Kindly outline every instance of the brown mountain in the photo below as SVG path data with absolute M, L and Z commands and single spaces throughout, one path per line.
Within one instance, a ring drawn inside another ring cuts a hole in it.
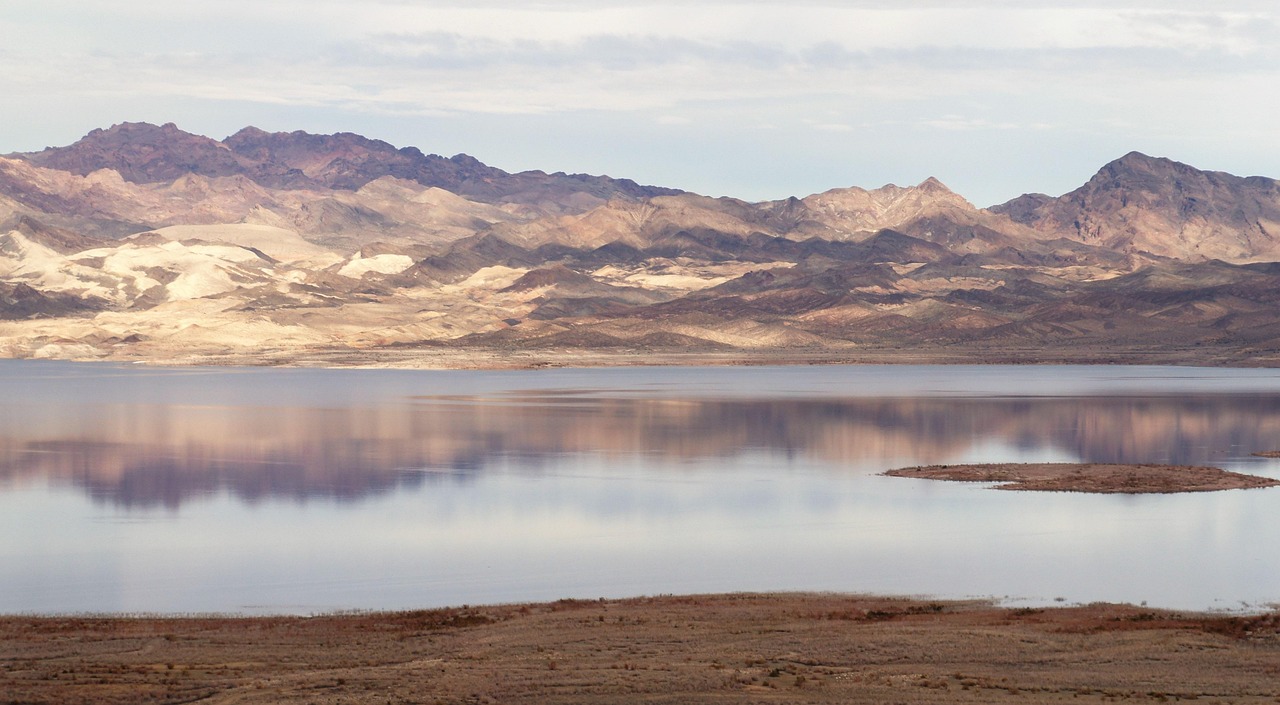
M 320 135 L 303 132 L 271 133 L 249 126 L 220 142 L 179 130 L 174 124 L 122 123 L 107 129 L 96 129 L 69 147 L 53 147 L 21 156 L 36 165 L 84 176 L 101 169 L 113 169 L 126 181 L 142 184 L 167 183 L 187 174 L 210 177 L 241 175 L 269 188 L 356 190 L 374 180 L 389 176 L 441 188 L 482 202 L 536 203 L 547 200 L 573 211 L 573 194 L 583 194 L 591 204 L 615 197 L 642 198 L 679 192 L 673 189 L 641 186 L 630 180 L 580 174 L 548 174 L 538 171 L 510 174 L 462 153 L 451 158 L 424 154 L 415 147 L 396 148 L 390 144 L 351 133 Z
M 172 123 L 158 126 L 147 123 L 121 123 L 106 129 L 96 129 L 68 147 L 51 147 L 39 152 L 22 156 L 35 165 L 84 176 L 100 169 L 111 169 L 127 181 L 138 183 L 170 182 L 186 174 L 195 174 L 213 177 L 243 173 L 243 166 L 227 146 L 209 138 L 182 131 Z
M 1236 262 L 1280 259 L 1280 181 L 1262 177 L 1240 177 L 1221 172 L 1203 171 L 1175 161 L 1132 152 L 1108 164 L 1083 186 L 1056 199 L 1037 194 L 1026 195 L 992 209 L 1039 231 L 1124 252 L 1140 252 L 1181 259 L 1221 259 Z
M 455 351 L 511 358 L 608 350 L 615 354 L 757 352 L 837 359 L 1280 361 L 1279 260 L 1280 189 L 1274 180 L 1210 172 L 1133 153 L 1106 166 L 1088 183 L 1061 198 L 1030 194 L 993 209 L 979 209 L 932 177 L 914 186 L 850 187 L 763 203 L 700 196 L 607 177 L 502 171 L 464 155 L 446 158 L 352 134 L 269 133 L 249 127 L 220 142 L 168 125 L 125 124 L 94 132 L 71 146 L 0 158 L 0 356 L 52 358 L 255 362 L 418 360 Z

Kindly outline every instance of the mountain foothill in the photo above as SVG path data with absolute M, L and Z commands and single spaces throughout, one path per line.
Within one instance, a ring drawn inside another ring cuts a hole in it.
M 1082 186 L 1059 197 L 1030 193 L 991 208 L 976 207 L 932 177 L 915 186 L 850 187 L 763 203 L 717 198 L 605 176 L 534 171 L 510 173 L 463 154 L 445 157 L 352 134 L 269 133 L 250 126 L 221 141 L 164 125 L 125 123 L 93 131 L 72 145 L 0 157 L 0 357 L 185 363 L 374 364 L 435 365 L 472 358 L 523 364 L 583 360 L 592 355 L 629 360 L 1151 362 L 1269 365 L 1280 358 L 1280 181 L 1209 171 L 1133 152 L 1107 164 Z

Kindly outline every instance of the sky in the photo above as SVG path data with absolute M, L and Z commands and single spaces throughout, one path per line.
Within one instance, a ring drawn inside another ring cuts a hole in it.
M 613 0 L 418 2 L 407 0 L 0 0 L 0 154 L 70 144 L 91 130 L 124 121 L 173 122 L 185 130 L 221 139 L 250 124 L 269 131 L 353 132 L 447 156 L 462 152 L 509 171 L 533 169 L 601 174 L 752 201 L 805 195 L 837 187 L 916 184 L 933 175 L 980 207 L 1000 203 L 1027 191 L 1060 195 L 1082 184 L 1105 163 L 1133 150 L 1235 174 L 1280 177 L 1280 4 L 1274 0 L 1109 0 L 908 0 L 688 2 Z

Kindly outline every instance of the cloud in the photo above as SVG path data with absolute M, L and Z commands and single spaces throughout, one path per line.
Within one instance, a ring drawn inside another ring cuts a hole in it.
M 1104 111 L 1120 106 L 1110 85 L 1177 83 L 1191 100 L 1213 79 L 1233 83 L 1248 75 L 1276 76 L 1280 65 L 1280 12 L 1252 3 L 1219 3 L 1208 9 L 1180 3 L 979 2 L 736 3 L 732 5 L 679 2 L 444 3 L 227 0 L 223 3 L 88 2 L 10 0 L 23 11 L 2 20 L 13 38 L 0 57 L 0 89 L 13 96 L 86 95 L 146 96 L 320 107 L 371 114 L 538 114 L 589 111 L 673 111 L 693 105 L 742 102 L 820 103 L 842 115 L 830 124 L 854 124 L 907 103 L 973 101 L 977 108 L 930 110 L 933 115 L 965 114 L 973 125 L 1013 124 L 992 114 L 998 104 L 1019 104 L 1071 90 L 1080 104 Z M 778 125 L 777 112 L 758 121 Z M 1044 114 L 1034 122 L 1057 122 Z
M 224 0 L 220 3 L 81 0 L 6 0 L 7 23 L 25 31 L 7 35 L 7 42 L 35 46 L 115 48 L 146 46 L 148 51 L 177 50 L 184 47 L 221 52 L 321 49 L 344 42 L 374 42 L 391 35 L 451 36 L 497 43 L 570 44 L 603 37 L 679 38 L 693 43 L 775 45 L 792 52 L 824 43 L 863 51 L 927 47 L 978 47 L 992 49 L 1120 47 L 1209 48 L 1228 49 L 1274 43 L 1277 10 L 1272 3 L 1220 2 L 1212 5 L 1171 2 L 910 2 L 634 2 L 468 3 L 320 0 Z
M 148 106 L 127 116 L 162 121 L 196 103 L 209 116 L 224 114 L 224 134 L 285 109 L 332 116 L 323 122 L 358 131 L 375 119 L 407 116 L 507 120 L 513 131 L 533 116 L 555 116 L 566 131 L 614 130 L 620 136 L 682 123 L 684 130 L 657 130 L 756 144 L 764 132 L 781 145 L 801 134 L 848 142 L 899 140 L 902 151 L 917 149 L 921 133 L 973 140 L 1023 133 L 1037 141 L 1107 136 L 1109 145 L 1152 135 L 1193 142 L 1211 134 L 1240 141 L 1265 139 L 1280 105 L 1280 10 L 1272 0 L 1233 0 L 1209 4 L 1187 0 L 897 0 L 712 2 L 550 0 L 533 4 L 499 0 L 414 2 L 407 0 L 224 0 L 218 3 L 103 0 L 7 0 L 0 8 L 0 89 L 10 106 L 0 136 L 31 132 L 24 143 L 55 144 L 74 136 L 47 132 L 74 113 L 90 124 L 117 119 L 122 106 Z
M 498 13 L 483 7 L 405 11 L 400 17 L 384 19 L 399 31 L 446 32 L 501 41 L 572 42 L 603 36 L 681 37 L 695 42 L 773 44 L 792 51 L 826 43 L 862 51 L 927 47 L 980 47 L 990 49 L 1011 49 L 1127 47 L 1236 50 L 1256 48 L 1268 25 L 1274 28 L 1275 13 L 1244 12 L 1218 9 L 1178 10 L 1127 7 L 1122 3 L 1099 7 L 1022 6 L 994 7 L 979 4 L 915 7 L 908 3 L 869 7 L 816 4 L 805 6 L 778 3 L 670 5 L 661 3 L 552 10 L 511 9 Z
M 1012 122 L 993 122 L 987 119 L 975 118 L 952 114 L 933 118 L 919 120 L 917 124 L 922 127 L 945 130 L 965 131 L 972 130 L 1004 130 L 1023 129 L 1023 126 Z M 1038 126 L 1034 129 L 1044 129 Z

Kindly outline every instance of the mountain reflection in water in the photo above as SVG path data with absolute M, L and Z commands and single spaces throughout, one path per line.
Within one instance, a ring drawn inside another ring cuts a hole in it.
M 871 366 L 470 371 L 177 368 L 0 360 L 0 612 L 229 612 L 310 614 L 334 609 L 411 609 L 454 604 L 724 591 L 821 590 L 950 596 L 1007 595 L 1032 605 L 1065 600 L 1143 602 L 1183 610 L 1272 603 L 1279 583 L 1280 489 L 1140 496 L 993 492 L 974 485 L 878 477 L 879 470 L 920 463 L 1071 460 L 1203 463 L 1275 477 L 1280 465 L 1247 454 L 1280 448 L 1280 370 L 1096 366 Z
M 726 468 L 748 453 L 802 456 L 841 469 L 972 460 L 973 449 L 993 445 L 1095 462 L 1217 463 L 1280 445 L 1280 396 L 1238 395 L 945 398 L 700 398 L 611 396 L 607 390 L 581 395 L 533 391 L 486 395 L 417 395 L 348 407 L 159 403 L 96 403 L 74 413 L 33 404 L 28 414 L 7 414 L 0 422 L 0 487 L 41 480 L 83 488 L 96 501 L 124 508 L 178 507 L 194 499 L 225 492 L 251 504 L 265 499 L 354 501 L 407 488 L 467 481 L 499 464 L 507 471 L 553 472 L 558 458 L 573 454 L 686 461 L 723 460 Z

